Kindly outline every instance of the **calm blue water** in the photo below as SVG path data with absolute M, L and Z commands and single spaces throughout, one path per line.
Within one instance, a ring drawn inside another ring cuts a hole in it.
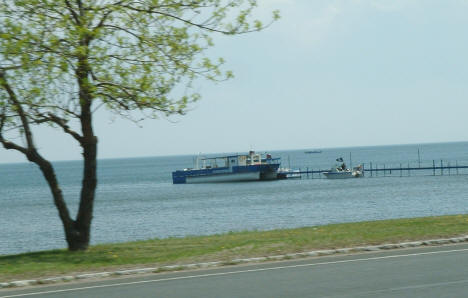
M 171 179 L 171 171 L 192 166 L 194 156 L 164 157 L 103 160 L 99 161 L 99 180 L 92 231 L 92 243 L 119 242 L 141 239 L 204 235 L 244 230 L 263 230 L 381 219 L 468 213 L 468 171 L 451 171 L 451 175 L 446 171 L 443 176 L 432 176 L 432 171 L 421 173 L 412 172 L 410 178 L 406 172 L 386 173 L 387 177 L 370 178 L 341 180 L 311 179 L 219 184 L 173 185 Z M 7 254 L 66 247 L 62 227 L 47 186 L 35 165 L 25 164 L 0 164 L 0 254 Z M 280 156 L 284 167 L 318 169 L 328 169 L 337 157 L 342 156 L 348 163 L 351 152 L 352 164 L 363 163 L 368 167 L 370 162 L 374 165 L 399 166 L 400 162 L 405 166 L 432 165 L 434 159 L 439 166 L 442 158 L 444 163 L 468 165 L 468 142 L 457 143 L 326 149 L 320 154 L 304 154 L 304 150 L 273 152 L 274 156 Z M 77 161 L 54 163 L 71 213 L 76 214 L 81 177 L 81 163 Z M 418 161 L 418 148 L 421 156 Z

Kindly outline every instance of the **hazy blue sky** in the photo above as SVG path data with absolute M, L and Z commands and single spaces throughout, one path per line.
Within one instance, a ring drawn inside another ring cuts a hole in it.
M 103 111 L 98 113 L 95 122 L 99 142 L 99 158 L 105 158 L 224 152 L 242 152 L 250 149 L 263 150 L 313 148 L 454 141 L 467 141 L 468 105 L 468 1 L 410 1 L 358 1 L 264 0 L 259 3 L 258 13 L 268 19 L 273 9 L 280 9 L 282 18 L 265 31 L 237 37 L 216 36 L 216 47 L 209 54 L 227 59 L 226 69 L 234 70 L 234 80 L 217 84 L 201 81 L 196 87 L 203 97 L 185 117 L 145 121 L 142 128 L 124 120 L 114 120 Z M 42 154 L 53 160 L 80 159 L 80 149 L 71 138 L 49 130 L 40 130 L 38 142 Z M 6 151 L 1 148 L 0 162 L 17 162 L 26 160 L 20 154 Z

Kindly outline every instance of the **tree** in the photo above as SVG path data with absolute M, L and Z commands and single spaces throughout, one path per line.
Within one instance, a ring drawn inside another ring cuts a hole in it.
M 97 180 L 96 176 L 98 139 L 93 130 L 93 113 L 99 108 L 103 107 L 120 116 L 136 121 L 135 111 L 139 111 L 147 118 L 156 118 L 162 115 L 184 114 L 191 103 L 199 99 L 200 95 L 192 91 L 192 83 L 200 77 L 214 82 L 232 78 L 230 71 L 221 72 L 222 58 L 214 61 L 205 56 L 206 50 L 213 46 L 212 37 L 214 33 L 233 35 L 262 30 L 265 26 L 251 16 L 256 5 L 256 0 L 34 0 L 0 0 L 0 142 L 4 148 L 20 152 L 39 167 L 49 186 L 63 226 L 69 250 L 84 250 L 88 248 Z M 70 214 L 52 164 L 39 151 L 35 144 L 33 126 L 47 125 L 59 129 L 72 138 L 83 148 L 83 177 L 78 211 L 75 220 Z M 178 95 L 174 95 L 175 91 L 184 91 Z M 273 20 L 279 17 L 274 11 Z

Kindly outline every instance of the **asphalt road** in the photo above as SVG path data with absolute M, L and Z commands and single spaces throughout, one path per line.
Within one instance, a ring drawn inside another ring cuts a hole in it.
M 91 282 L 73 283 L 54 286 L 41 286 L 24 289 L 16 289 L 0 290 L 0 297 L 147 297 L 296 297 L 460 297 L 468 297 L 468 244 L 439 246 L 371 253 L 313 258 L 294 261 L 266 263 L 246 266 L 230 266 L 217 269 L 146 275 L 137 277 L 103 280 Z

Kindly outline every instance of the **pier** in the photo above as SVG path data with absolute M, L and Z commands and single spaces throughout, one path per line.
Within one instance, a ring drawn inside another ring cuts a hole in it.
M 430 162 L 425 162 L 417 161 L 416 164 L 411 162 L 395 164 L 375 163 L 371 162 L 367 163 L 362 163 L 364 171 L 364 177 L 370 178 L 379 177 L 402 177 L 419 176 L 423 175 L 425 176 L 464 175 L 468 175 L 468 165 L 459 164 L 458 161 L 453 162 L 441 160 L 433 160 Z M 278 172 L 282 174 L 296 175 L 288 178 L 313 179 L 319 179 L 326 178 L 321 174 L 330 170 L 328 169 L 314 169 L 310 167 L 304 167 L 297 169 L 295 169 L 289 172 Z

